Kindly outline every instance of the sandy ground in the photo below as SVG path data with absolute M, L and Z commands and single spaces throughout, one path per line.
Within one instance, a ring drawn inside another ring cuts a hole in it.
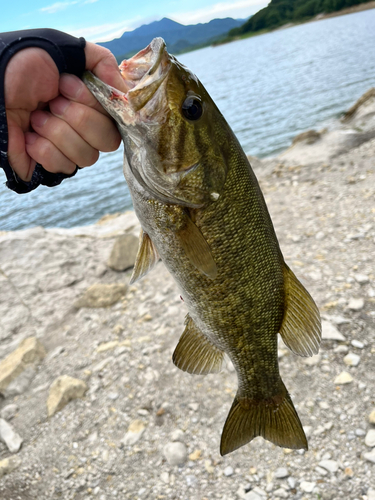
M 186 310 L 173 281 L 161 263 L 139 283 L 127 287 L 131 271 L 117 272 L 106 265 L 113 247 L 121 235 L 135 236 L 140 229 L 133 213 L 110 217 L 95 226 L 65 230 L 37 228 L 0 234 L 0 393 L 0 500 L 143 499 L 231 500 L 324 499 L 375 500 L 375 414 L 369 415 L 375 410 L 375 179 L 374 98 L 370 96 L 345 123 L 330 132 L 301 135 L 291 148 L 275 159 L 251 160 L 264 192 L 284 256 L 315 299 L 324 321 L 324 337 L 319 355 L 310 359 L 297 358 L 280 343 L 279 360 L 281 375 L 295 403 L 309 440 L 309 452 L 284 450 L 260 438 L 224 458 L 219 455 L 220 433 L 236 390 L 236 376 L 229 364 L 219 375 L 192 376 L 177 370 L 170 359 L 182 331 Z M 56 408 L 56 379 L 68 385 L 60 409 Z M 31 337 L 41 342 L 23 354 L 16 350 L 22 341 Z M 91 285 L 97 285 L 95 294 L 77 309 L 75 305 Z

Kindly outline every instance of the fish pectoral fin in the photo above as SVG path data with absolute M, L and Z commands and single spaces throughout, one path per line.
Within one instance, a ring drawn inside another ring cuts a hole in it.
M 146 275 L 156 264 L 160 258 L 156 248 L 147 233 L 146 233 L 141 229 L 139 237 L 139 245 L 135 263 L 132 275 L 130 280 L 130 284 L 134 283 Z
M 224 359 L 224 352 L 220 350 L 209 341 L 198 328 L 188 314 L 187 316 L 185 329 L 173 354 L 172 358 L 175 365 L 182 370 L 192 374 L 199 374 L 218 373 L 222 367 Z
M 281 394 L 264 400 L 255 400 L 248 398 L 242 398 L 236 395 L 226 420 L 221 437 L 220 452 L 222 456 L 231 452 L 250 442 L 255 437 L 260 436 L 278 446 L 293 449 L 308 449 L 307 440 L 301 423 L 292 401 L 282 381 L 280 381 L 282 385 Z
M 284 342 L 291 351 L 298 355 L 306 357 L 311 356 L 318 353 L 321 339 L 321 323 L 319 311 L 313 299 L 288 266 L 284 266 L 284 274 L 286 297 L 286 308 L 280 331 L 280 334 Z
M 207 242 L 199 229 L 190 218 L 188 215 L 184 222 L 186 222 L 183 228 L 178 231 L 178 237 L 187 257 L 194 266 L 205 275 L 212 279 L 216 278 L 217 274 L 217 267 L 212 255 L 210 248 Z

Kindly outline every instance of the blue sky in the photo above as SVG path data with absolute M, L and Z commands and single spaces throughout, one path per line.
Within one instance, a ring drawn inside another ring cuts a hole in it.
M 101 41 L 110 40 L 121 35 L 125 31 L 132 30 L 141 25 L 167 17 L 186 25 L 207 22 L 215 18 L 231 17 L 236 18 L 245 18 L 262 8 L 269 3 L 261 0 L 224 0 L 220 2 L 213 0 L 147 0 L 143 1 L 129 0 L 56 0 L 11 0 L 2 2 L 0 24 L 0 32 L 24 29 L 46 27 L 58 29 L 72 34 L 76 36 L 83 36 L 90 41 Z

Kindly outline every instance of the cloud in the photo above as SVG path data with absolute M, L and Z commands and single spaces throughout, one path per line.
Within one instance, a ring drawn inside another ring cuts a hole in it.
M 267 5 L 270 2 L 259 0 L 242 0 L 235 2 L 220 2 L 204 8 L 196 10 L 184 12 L 177 12 L 166 15 L 176 21 L 186 25 L 187 24 L 205 23 L 215 18 L 223 18 L 227 17 L 238 18 L 246 18 L 248 17 Z
M 44 12 L 50 14 L 51 14 L 64 10 L 70 6 L 78 3 L 78 0 L 74 1 L 68 2 L 57 2 L 49 6 L 44 7 L 38 10 L 41 12 Z
M 84 4 L 88 4 L 95 3 L 100 0 L 85 0 L 83 3 Z
M 120 37 L 126 31 L 130 31 L 134 29 L 141 24 L 139 18 L 135 18 L 137 19 L 124 20 L 113 23 L 107 23 L 99 25 L 90 26 L 86 27 L 82 27 L 78 29 L 74 28 L 73 29 L 65 28 L 63 30 L 74 36 L 78 37 L 82 36 L 88 41 L 101 42 L 108 41 Z

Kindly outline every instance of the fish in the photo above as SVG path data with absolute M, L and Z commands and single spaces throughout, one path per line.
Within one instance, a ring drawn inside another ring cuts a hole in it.
M 169 53 L 163 38 L 155 38 L 146 48 L 119 66 L 125 85 L 125 93 L 111 87 L 89 72 L 84 73 L 83 80 L 95 97 L 116 122 L 124 143 L 124 174 L 141 227 L 138 252 L 131 280 L 135 282 L 147 274 L 161 259 L 176 282 L 188 311 L 183 332 L 172 356 L 174 364 L 182 370 L 191 374 L 219 373 L 229 356 L 237 374 L 238 389 L 223 428 L 220 446 L 220 455 L 225 455 L 249 443 L 253 438 L 260 436 L 278 446 L 293 449 L 308 449 L 307 441 L 300 419 L 279 373 L 278 360 L 278 333 L 291 351 L 300 356 L 312 356 L 318 352 L 321 339 L 321 324 L 319 311 L 313 299 L 285 262 L 260 186 L 239 141 L 204 87 L 194 74 Z

